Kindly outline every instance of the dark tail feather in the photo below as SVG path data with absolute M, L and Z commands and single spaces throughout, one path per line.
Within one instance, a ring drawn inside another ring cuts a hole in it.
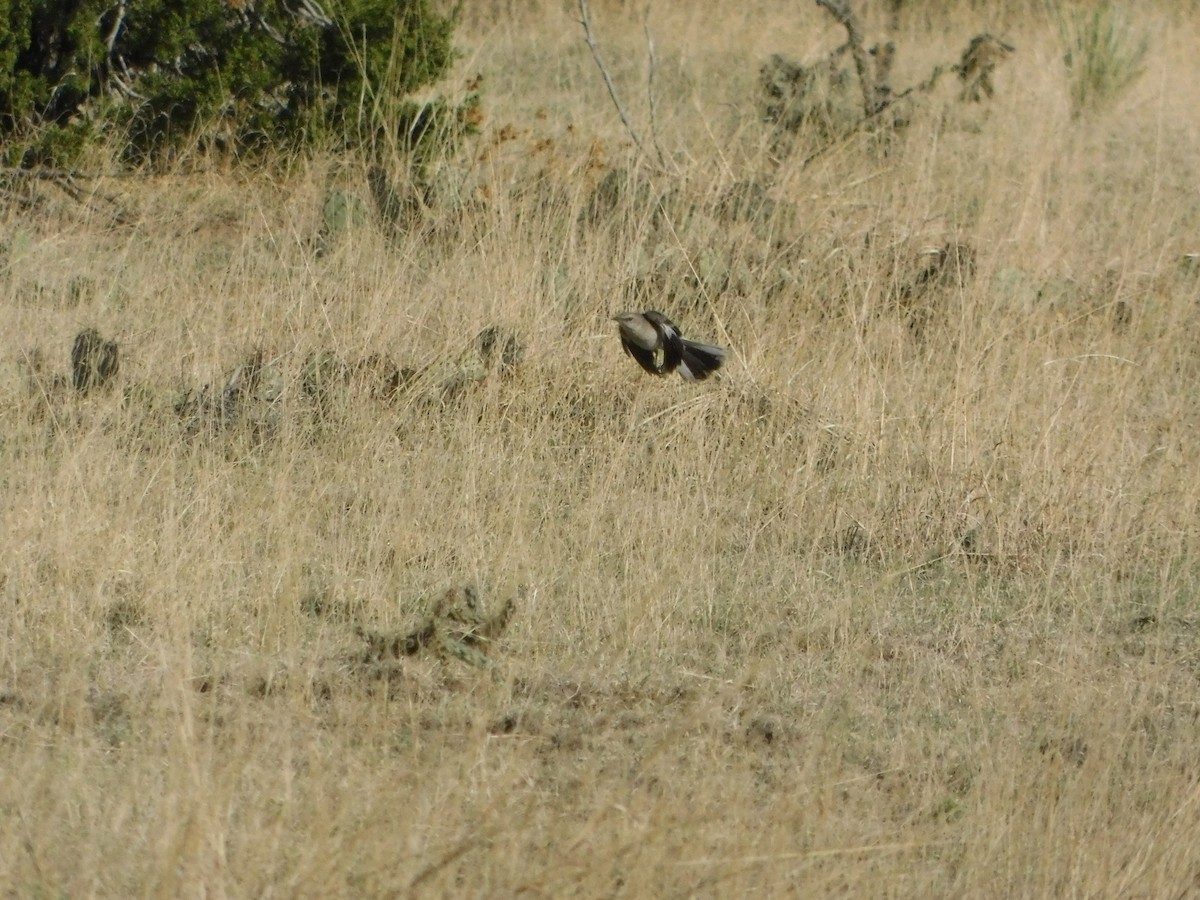
M 722 366 L 727 352 L 724 348 L 692 342 L 685 339 L 682 343 L 682 360 L 679 366 L 678 370 L 684 379 L 690 381 L 698 381 L 703 380 Z

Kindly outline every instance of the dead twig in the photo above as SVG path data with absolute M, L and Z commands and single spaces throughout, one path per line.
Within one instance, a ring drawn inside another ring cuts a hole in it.
M 649 5 L 647 5 L 644 15 L 644 32 L 646 40 L 648 61 L 647 88 L 651 133 L 660 166 L 666 170 L 665 155 L 658 139 L 657 118 L 657 107 L 654 89 L 654 77 L 657 63 L 655 55 L 653 39 L 649 27 Z
M 644 156 L 648 155 L 642 142 L 619 98 L 609 71 L 600 54 L 599 48 L 593 34 L 589 9 L 587 0 L 579 0 L 581 20 L 585 33 L 585 40 L 601 73 L 611 98 L 625 127 L 638 149 Z
M 96 190 L 85 190 L 78 184 L 77 179 L 95 179 L 114 176 L 82 173 L 59 169 L 28 169 L 5 167 L 0 169 L 0 186 L 7 182 L 21 182 L 28 184 L 37 181 L 48 182 L 61 190 L 75 202 L 96 212 L 93 200 L 104 201 L 109 207 L 107 213 L 116 224 L 127 224 L 128 220 L 117 199 L 103 194 Z
M 990 99 L 994 94 L 991 76 L 999 62 L 1015 51 L 1015 47 L 988 34 L 981 34 L 972 39 L 959 64 L 952 65 L 940 64 L 934 67 L 927 79 L 892 96 L 884 84 L 876 83 L 876 92 L 882 102 L 875 112 L 864 116 L 839 140 L 820 147 L 802 161 L 802 168 L 834 148 L 842 145 L 852 136 L 877 119 L 881 113 L 906 99 L 931 92 L 946 71 L 956 72 L 963 83 L 962 100 L 979 102 L 981 93 Z M 885 75 L 890 66 L 890 58 L 880 69 Z M 826 5 L 825 0 L 817 0 L 822 6 Z M 840 47 L 835 55 L 845 49 Z
M 873 122 L 893 104 L 890 103 L 881 107 L 871 114 L 865 116 L 854 124 L 848 131 L 837 140 L 826 144 L 809 154 L 801 163 L 801 169 L 831 150 L 844 145 L 849 140 Z M 930 79 L 920 84 L 911 87 L 896 95 L 893 99 L 893 103 L 908 98 L 916 92 L 926 92 L 930 90 L 942 73 L 943 69 L 939 66 L 933 72 Z
M 107 58 L 111 66 L 113 52 L 117 37 L 123 25 L 127 10 L 125 2 L 119 2 L 116 6 L 112 25 L 105 39 L 105 45 L 107 52 Z
M 867 51 L 864 47 L 862 33 L 857 20 L 846 0 L 816 0 L 817 4 L 830 12 L 846 29 L 848 37 L 848 48 L 853 58 L 863 93 L 865 117 L 870 118 L 878 114 L 888 104 L 872 74 Z
M 430 863 L 412 879 L 408 888 L 410 893 L 470 851 L 480 847 L 486 847 L 494 829 L 490 829 L 481 835 L 472 835 L 454 844 L 437 859 Z

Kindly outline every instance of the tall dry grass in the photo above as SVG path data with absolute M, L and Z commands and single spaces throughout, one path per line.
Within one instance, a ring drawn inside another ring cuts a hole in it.
M 483 72 L 490 119 L 466 155 L 441 167 L 424 229 L 390 240 L 373 224 L 347 230 L 315 253 L 328 190 L 370 194 L 358 168 L 324 161 L 282 177 L 229 172 L 98 184 L 127 210 L 121 226 L 46 189 L 35 211 L 6 211 L 0 424 L 0 878 L 12 896 L 740 895 L 971 896 L 1187 896 L 1200 882 L 1197 499 L 1198 284 L 1179 260 L 1197 247 L 1196 121 L 1180 85 L 1195 81 L 1195 27 L 1146 10 L 1137 23 L 1154 37 L 1145 74 L 1110 111 L 1074 118 L 1053 17 L 902 14 L 895 85 L 918 82 L 983 29 L 1000 30 L 1017 47 L 989 104 L 961 105 L 951 77 L 908 111 L 909 123 L 887 146 L 850 138 L 802 167 L 803 147 L 778 162 L 754 104 L 758 66 L 773 51 L 811 60 L 843 40 L 820 10 L 764 2 L 736 13 L 717 3 L 652 10 L 660 140 L 677 174 L 636 164 L 568 6 L 467 8 L 460 79 Z M 323 416 L 301 390 L 306 357 L 321 351 L 351 362 L 379 352 L 429 374 L 453 369 L 487 325 L 520 336 L 525 357 L 509 378 L 493 372 L 444 402 L 432 374 L 391 402 L 344 384 Z M 489 609 L 519 598 L 490 672 L 434 655 L 367 661 L 357 629 L 404 634 L 446 586 L 476 582 Z M 720 380 L 699 385 L 647 378 L 619 349 L 609 315 L 643 299 L 733 354 Z M 282 383 L 268 428 L 211 425 L 189 436 L 173 407 L 186 390 L 221 384 L 255 347 Z M 647 125 L 640 12 L 594 3 L 596 31 L 633 118 Z M 54 386 L 76 331 L 91 325 L 121 344 L 117 386 L 82 397 Z M 974 274 L 915 289 L 928 247 L 972 247 Z M 768 185 L 774 211 L 755 220 L 730 214 L 722 199 L 746 181 Z M 17 361 L 40 347 L 49 368 L 33 394 Z

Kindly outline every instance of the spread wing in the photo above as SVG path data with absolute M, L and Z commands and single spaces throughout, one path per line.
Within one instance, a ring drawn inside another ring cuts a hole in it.
M 660 335 L 663 352 L 662 364 L 658 369 L 658 374 L 665 374 L 675 371 L 684 359 L 684 341 L 677 326 L 668 318 L 661 313 L 652 310 L 644 313 L 645 318 L 653 324 Z
M 684 359 L 684 341 L 674 327 L 670 327 L 663 330 L 663 361 L 660 369 L 663 374 L 675 371 Z
M 625 352 L 634 358 L 644 370 L 652 374 L 660 375 L 665 373 L 657 364 L 655 351 L 645 349 L 634 344 L 622 334 L 621 342 Z

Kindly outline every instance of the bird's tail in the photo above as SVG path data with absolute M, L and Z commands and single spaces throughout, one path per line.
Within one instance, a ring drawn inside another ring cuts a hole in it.
M 679 365 L 678 370 L 684 379 L 690 381 L 697 381 L 704 380 L 713 372 L 720 368 L 724 362 L 727 352 L 724 348 L 699 343 L 682 339 L 682 359 Z

